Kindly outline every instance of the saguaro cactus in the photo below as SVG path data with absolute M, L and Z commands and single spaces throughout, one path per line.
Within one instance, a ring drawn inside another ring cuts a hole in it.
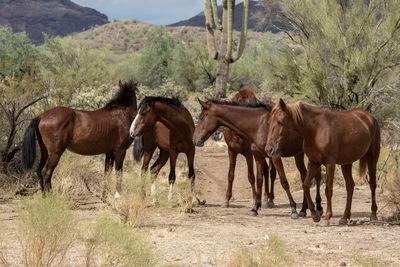
M 216 80 L 216 96 L 220 98 L 226 96 L 226 91 L 229 72 L 229 65 L 239 59 L 241 56 L 245 47 L 247 32 L 248 11 L 249 7 L 249 0 L 243 0 L 243 6 L 242 25 L 239 44 L 234 50 L 233 28 L 235 0 L 223 0 L 223 5 L 222 20 L 218 17 L 217 0 L 205 0 L 205 12 L 208 50 L 211 57 L 218 61 Z M 219 47 L 217 51 L 216 47 L 217 45 L 214 30 L 215 28 L 219 33 Z

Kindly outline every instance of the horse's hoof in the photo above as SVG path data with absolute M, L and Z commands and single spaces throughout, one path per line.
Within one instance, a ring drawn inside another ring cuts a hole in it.
M 229 204 L 227 203 L 225 203 L 221 205 L 221 208 L 229 208 Z
M 298 213 L 296 212 L 292 212 L 291 215 L 291 219 L 298 219 L 299 217 Z
M 115 199 L 119 199 L 120 197 L 120 195 L 118 191 L 116 193 L 115 191 L 114 198 Z
M 324 220 L 324 226 L 327 227 L 330 225 L 330 220 Z
M 275 208 L 275 206 L 274 202 L 267 202 L 266 205 L 266 207 L 271 209 L 274 208 Z
M 258 212 L 255 210 L 251 210 L 249 213 L 250 216 L 254 216 L 254 217 L 258 216 Z
M 370 217 L 370 221 L 377 221 L 378 219 L 376 215 L 371 215 Z
M 185 213 L 194 213 L 194 209 L 192 208 L 187 208 L 186 210 L 185 208 Z
M 298 215 L 299 215 L 299 217 L 305 218 L 307 215 L 308 214 L 304 211 L 300 211 Z
M 343 218 L 343 216 L 339 221 L 339 225 L 347 225 L 348 223 L 348 219 L 347 218 Z
M 321 217 L 319 215 L 316 215 L 312 216 L 314 222 L 316 222 L 316 223 L 320 221 Z

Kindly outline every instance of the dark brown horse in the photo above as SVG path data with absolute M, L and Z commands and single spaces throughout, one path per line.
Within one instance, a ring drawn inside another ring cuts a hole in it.
M 304 138 L 303 146 L 305 153 L 309 159 L 307 176 L 303 183 L 303 187 L 314 222 L 320 221 L 320 215 L 315 212 L 314 204 L 310 196 L 311 179 L 316 173 L 321 164 L 326 165 L 326 185 L 327 211 L 325 215 L 326 224 L 329 225 L 329 221 L 332 216 L 332 201 L 334 172 L 336 163 L 341 165 L 346 184 L 347 196 L 346 206 L 343 217 L 339 220 L 339 224 L 346 224 L 350 218 L 352 198 L 354 187 L 354 181 L 352 175 L 352 165 L 354 161 L 360 160 L 360 176 L 364 177 L 368 168 L 372 202 L 371 207 L 371 220 L 377 219 L 376 213 L 377 209 L 375 196 L 376 182 L 376 168 L 380 150 L 380 129 L 376 119 L 369 112 L 359 109 L 343 112 L 336 112 L 326 108 L 299 102 L 287 104 L 282 99 L 273 109 L 269 122 L 270 126 L 267 144 L 265 148 L 269 156 L 278 157 L 282 155 L 283 141 L 290 132 L 295 131 Z
M 152 132 L 154 137 L 157 137 L 159 130 L 156 129 L 165 126 L 169 129 L 169 135 L 162 134 L 163 140 L 156 139 L 158 144 L 164 144 L 164 148 L 161 149 L 160 155 L 155 164 L 157 167 L 156 172 L 165 164 L 168 159 L 168 154 L 170 160 L 169 189 L 169 199 L 171 198 L 176 177 L 175 168 L 177 157 L 179 153 L 185 153 L 187 157 L 189 170 L 188 177 L 192 182 L 192 186 L 193 190 L 195 177 L 194 164 L 195 148 L 192 142 L 192 138 L 194 130 L 194 123 L 192 117 L 189 112 L 179 100 L 174 98 L 156 97 L 145 97 L 139 105 L 138 112 L 130 128 L 129 134 L 133 137 L 140 136 L 147 133 Z M 153 179 L 152 191 L 154 190 L 155 182 Z
M 251 142 L 252 150 L 256 161 L 257 173 L 257 188 L 255 204 L 250 213 L 256 216 L 261 205 L 261 195 L 263 179 L 263 173 L 265 169 L 265 158 L 267 155 L 264 150 L 266 143 L 268 128 L 268 121 L 270 114 L 271 106 L 263 103 L 249 104 L 222 101 L 218 100 L 209 100 L 205 102 L 199 100 L 202 107 L 202 111 L 192 139 L 195 145 L 202 145 L 219 126 L 226 126 L 233 130 Z M 300 173 L 302 180 L 304 179 L 307 171 L 304 164 L 304 155 L 302 151 L 302 138 L 294 132 L 284 140 L 285 146 L 281 157 L 295 157 L 296 165 Z M 291 217 L 294 219 L 299 218 L 296 209 L 296 204 L 291 195 L 289 185 L 286 178 L 281 158 L 274 158 L 273 163 L 279 175 L 282 186 L 286 192 L 291 206 Z M 323 210 L 320 206 L 321 199 L 319 195 L 319 188 L 320 176 L 317 176 L 317 195 L 316 200 L 319 204 L 318 209 Z M 306 207 L 304 201 L 302 210 L 305 214 Z
M 136 98 L 136 84 L 132 81 L 123 83 L 120 80 L 118 93 L 107 103 L 105 107 L 94 111 L 88 111 L 78 110 L 66 107 L 55 107 L 41 114 L 32 120 L 24 136 L 22 154 L 22 162 L 24 169 L 32 169 L 35 158 L 36 137 L 40 147 L 41 156 L 39 165 L 37 169 L 37 173 L 39 177 L 40 185 L 42 191 L 49 191 L 51 188 L 51 179 L 53 172 L 57 165 L 61 156 L 66 149 L 78 154 L 85 155 L 92 155 L 105 154 L 105 172 L 111 171 L 115 162 L 115 169 L 118 175 L 117 184 L 117 190 L 116 195 L 121 189 L 121 175 L 126 151 L 131 144 L 133 140 L 129 135 L 129 128 L 136 114 L 137 107 Z
M 255 178 L 253 164 L 253 153 L 251 149 L 251 142 L 237 134 L 229 128 L 225 127 L 223 132 L 225 141 L 228 147 L 229 165 L 228 180 L 228 184 L 225 201 L 222 207 L 229 207 L 229 203 L 232 196 L 232 191 L 237 155 L 240 154 L 245 157 L 248 169 L 248 179 L 252 189 L 253 198 L 255 201 L 256 195 Z M 268 165 L 265 163 L 264 177 L 265 181 L 265 199 L 267 207 L 274 207 L 274 184 L 276 176 L 276 171 L 274 165 L 270 161 L 270 175 L 269 175 Z M 256 104 L 258 100 L 255 95 L 254 89 L 250 88 L 241 88 L 230 101 L 243 103 Z M 270 190 L 268 187 L 268 179 L 270 177 L 271 183 Z

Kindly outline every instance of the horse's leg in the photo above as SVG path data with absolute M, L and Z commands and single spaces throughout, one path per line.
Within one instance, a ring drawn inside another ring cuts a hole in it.
M 261 206 L 262 190 L 263 179 L 263 175 L 265 159 L 263 155 L 258 155 L 260 154 L 256 153 L 253 155 L 255 156 L 257 173 L 257 183 L 256 200 L 254 204 L 254 206 L 249 213 L 253 216 L 257 216 L 258 214 L 258 210 Z
M 40 149 L 41 155 L 40 161 L 37 169 L 36 172 L 38 176 L 41 190 L 43 193 L 44 189 L 44 183 L 43 178 L 42 171 L 48 159 L 48 152 L 42 140 L 41 135 L 37 135 L 37 137 Z
M 376 192 L 375 194 L 376 188 L 376 173 L 377 159 L 375 159 L 371 157 L 367 159 L 368 170 L 369 178 L 369 182 L 371 193 L 371 202 L 372 200 L 371 207 L 371 215 L 370 220 L 377 220 L 377 215 Z
M 254 170 L 253 153 L 249 150 L 244 154 L 246 161 L 248 169 L 248 180 L 250 184 L 252 189 L 253 203 L 255 203 L 256 199 L 256 192 L 255 181 Z
M 343 175 L 345 180 L 346 186 L 347 195 L 346 206 L 343 217 L 339 220 L 339 224 L 343 225 L 347 225 L 349 219 L 350 219 L 351 214 L 352 196 L 353 198 L 354 186 L 355 184 L 352 175 L 352 164 L 347 164 L 349 165 L 342 165 L 341 167 Z
M 169 153 L 167 151 L 163 150 L 160 147 L 160 152 L 158 157 L 156 161 L 153 164 L 150 169 L 151 173 L 151 195 L 154 195 L 156 192 L 156 179 L 161 169 L 166 163 L 167 162 L 169 157 Z M 152 201 L 155 203 L 158 201 L 155 199 Z
M 170 161 L 170 165 L 169 182 L 169 186 L 168 201 L 170 201 L 172 200 L 173 192 L 173 188 L 175 183 L 176 177 L 175 169 L 176 167 L 177 153 L 175 149 L 170 149 L 169 153 Z
M 313 218 L 314 222 L 319 222 L 320 220 L 320 215 L 316 213 L 314 204 L 311 197 L 310 190 L 312 180 L 315 176 L 320 166 L 320 164 L 314 163 L 311 161 L 308 162 L 307 174 L 305 179 L 303 183 L 303 191 L 306 197 L 309 210 L 310 210 L 312 218 Z
M 327 202 L 327 210 L 325 216 L 325 224 L 328 225 L 329 225 L 329 221 L 332 216 L 332 203 L 333 187 L 333 183 L 335 168 L 335 164 L 327 164 L 326 167 L 326 186 L 325 191 Z
M 264 178 L 264 197 L 266 204 L 270 198 L 269 187 L 269 167 L 266 161 L 265 162 L 263 166 L 264 166 L 263 174 Z
M 291 208 L 291 218 L 293 219 L 297 219 L 298 217 L 298 215 L 296 209 L 296 204 L 291 194 L 289 184 L 286 177 L 284 170 L 283 165 L 281 158 L 273 158 L 272 160 L 278 173 L 280 180 L 282 186 L 286 193 L 288 197 Z
M 48 154 L 48 158 L 46 163 L 43 169 L 42 168 L 43 184 L 44 192 L 48 192 L 52 189 L 51 180 L 54 170 L 58 163 L 61 156 L 65 149 L 64 150 L 57 152 L 52 152 Z
M 194 163 L 195 153 L 195 149 L 193 146 L 193 150 L 191 150 L 186 154 L 187 156 L 189 172 L 188 173 L 188 179 L 192 180 L 191 181 L 191 188 L 193 196 L 192 200 L 192 204 L 199 205 L 205 205 L 206 201 L 205 200 L 201 201 L 197 198 L 195 190 L 195 174 Z
M 141 169 L 140 180 L 141 178 L 140 190 L 143 198 L 144 196 L 145 198 L 145 177 L 147 176 L 147 172 L 149 167 L 149 164 L 151 160 L 155 150 L 157 147 L 156 143 L 153 140 L 145 137 L 144 142 L 143 160 Z
M 123 164 L 126 153 L 126 150 L 124 149 L 117 151 L 114 156 L 115 163 L 116 181 L 116 187 L 115 198 L 117 198 L 119 197 L 121 192 L 122 192 Z
M 322 199 L 321 198 L 320 192 L 320 188 L 322 177 L 321 172 L 321 168 L 320 166 L 315 177 L 316 187 L 316 199 L 315 197 L 316 204 L 316 208 L 318 213 L 322 216 L 323 212 L 323 208 L 321 204 Z
M 106 200 L 107 192 L 107 188 L 108 188 L 107 184 L 109 180 L 114 163 L 114 157 L 113 152 L 109 152 L 111 153 L 107 153 L 105 159 L 104 180 L 103 190 L 102 193 L 101 198 L 104 202 Z
M 276 169 L 271 159 L 269 161 L 269 172 L 271 185 L 270 188 L 269 198 L 267 204 L 267 208 L 271 208 L 275 207 L 274 200 L 274 186 L 276 178 Z
M 228 179 L 228 185 L 226 193 L 225 203 L 221 206 L 226 208 L 229 207 L 229 203 L 232 196 L 232 188 L 234 179 L 236 162 L 237 158 L 237 153 L 233 151 L 232 150 L 232 149 L 228 147 L 229 164 Z
M 301 153 L 295 156 L 295 163 L 298 170 L 299 171 L 302 183 L 303 184 L 307 174 L 307 170 L 304 163 L 304 153 Z M 303 192 L 303 201 L 301 211 L 300 209 L 299 216 L 302 217 L 306 217 L 307 215 L 307 211 L 308 207 L 306 197 L 304 191 Z

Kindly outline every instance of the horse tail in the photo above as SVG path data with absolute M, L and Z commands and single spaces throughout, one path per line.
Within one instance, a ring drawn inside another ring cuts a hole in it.
M 144 152 L 144 138 L 142 134 L 141 136 L 135 137 L 134 141 L 133 150 L 133 157 L 135 161 L 139 162 L 143 156 Z
M 360 158 L 359 163 L 359 173 L 360 179 L 364 179 L 366 177 L 367 167 L 367 162 L 365 157 L 361 157 L 363 158 Z
M 41 118 L 37 117 L 33 119 L 32 119 L 30 124 L 26 130 L 24 136 L 22 144 L 22 166 L 24 170 L 30 170 L 33 166 L 36 156 L 36 134 L 40 120 L 40 119 Z

